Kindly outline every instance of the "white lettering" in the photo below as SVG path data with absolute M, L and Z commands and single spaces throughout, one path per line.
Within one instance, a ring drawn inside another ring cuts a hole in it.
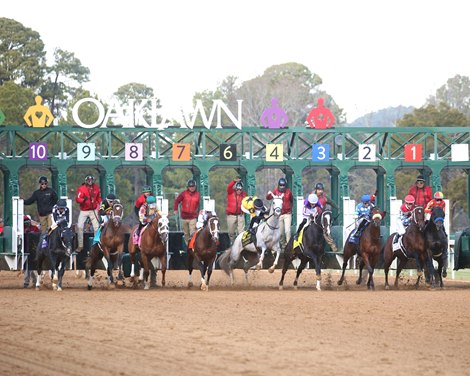
M 81 127 L 89 129 L 94 128 L 101 124 L 105 115 L 105 110 L 103 105 L 97 100 L 93 98 L 83 98 L 76 102 L 72 110 L 72 116 L 75 123 Z M 88 102 L 93 103 L 97 107 L 98 111 L 98 118 L 95 123 L 90 124 L 86 124 L 82 122 L 79 116 L 79 108 L 82 104 Z

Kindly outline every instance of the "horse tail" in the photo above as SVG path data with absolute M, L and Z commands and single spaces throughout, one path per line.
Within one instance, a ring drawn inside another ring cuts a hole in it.
M 229 275 L 230 270 L 229 265 L 229 261 L 231 253 L 231 248 L 228 248 L 219 256 L 218 261 L 219 265 L 224 272 L 228 275 Z

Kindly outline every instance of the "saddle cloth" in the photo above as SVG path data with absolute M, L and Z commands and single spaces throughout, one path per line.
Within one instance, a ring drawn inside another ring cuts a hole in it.
M 402 240 L 403 236 L 397 233 L 396 233 L 392 242 L 392 248 L 393 252 L 400 251 L 402 251 L 405 256 L 408 257 Z
M 302 239 L 303 241 L 303 236 L 305 229 L 310 225 L 306 224 L 308 225 L 304 226 L 300 232 L 298 237 L 296 241 L 294 238 L 293 245 L 293 249 L 297 248 L 298 247 L 302 250 L 303 250 Z
M 188 249 L 190 250 L 194 249 L 194 246 L 197 235 L 202 229 L 203 228 L 201 228 L 197 230 L 193 235 L 188 245 Z
M 242 246 L 245 247 L 249 245 L 250 243 L 254 243 L 256 239 L 256 238 L 254 235 L 252 238 L 252 233 L 248 230 L 244 232 L 242 238 Z M 255 230 L 256 232 L 256 229 Z
M 137 236 L 137 232 L 138 228 L 136 228 L 133 234 L 133 244 L 136 245 L 140 247 L 141 245 L 142 234 L 143 234 L 146 229 L 148 225 L 147 223 L 141 230 L 140 232 L 140 236 Z

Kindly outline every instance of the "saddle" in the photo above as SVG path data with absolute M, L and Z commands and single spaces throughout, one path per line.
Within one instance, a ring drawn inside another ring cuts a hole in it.
M 302 242 L 305 229 L 310 225 L 308 224 L 301 229 L 297 239 L 294 238 L 293 243 L 293 249 L 297 248 L 301 248 L 300 249 L 302 253 L 304 248 Z
M 253 229 L 254 233 L 254 234 L 248 230 L 243 233 L 242 240 L 242 246 L 245 247 L 252 243 L 254 243 L 256 247 L 256 235 L 257 227 Z
M 396 233 L 393 239 L 392 244 L 392 248 L 393 252 L 401 251 L 404 255 L 408 258 L 405 247 L 404 247 L 402 239 L 403 239 L 403 236 L 397 233 Z

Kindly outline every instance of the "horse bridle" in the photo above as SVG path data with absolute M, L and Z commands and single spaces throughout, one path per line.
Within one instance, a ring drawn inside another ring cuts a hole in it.
M 112 217 L 111 215 L 113 221 L 114 221 L 116 217 L 116 219 L 121 221 L 122 219 L 123 212 L 123 208 L 122 204 L 118 203 L 117 203 L 113 205 L 111 213 L 112 213 Z M 116 215 L 115 212 L 115 207 L 119 207 L 121 210 L 121 215 Z
M 416 213 L 418 209 L 423 210 L 423 207 L 419 206 L 418 206 L 414 208 L 412 212 L 412 219 L 415 224 L 419 226 L 418 221 L 416 217 Z
M 220 231 L 218 227 L 219 226 L 214 226 L 214 230 L 212 230 L 211 225 L 213 221 L 217 219 L 218 221 L 218 217 L 214 216 L 210 218 L 209 217 L 207 224 L 209 230 L 210 236 L 211 234 L 212 239 L 218 241 L 219 236 L 218 235 Z

